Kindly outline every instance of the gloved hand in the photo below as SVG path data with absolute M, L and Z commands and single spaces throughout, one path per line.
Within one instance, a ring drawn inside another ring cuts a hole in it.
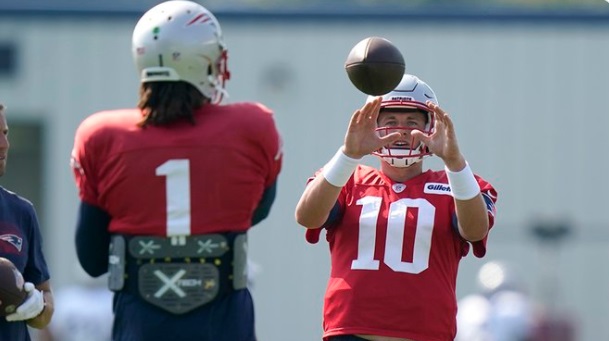
M 35 288 L 34 284 L 30 282 L 26 282 L 24 285 L 24 289 L 28 294 L 26 300 L 17 308 L 15 312 L 6 316 L 6 320 L 11 322 L 14 321 L 20 321 L 32 319 L 40 314 L 44 308 L 44 300 L 43 293 Z

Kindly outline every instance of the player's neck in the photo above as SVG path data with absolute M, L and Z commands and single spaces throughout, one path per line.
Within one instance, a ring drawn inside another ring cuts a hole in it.
M 423 168 L 422 162 L 418 162 L 408 167 L 402 167 L 402 168 L 390 166 L 387 162 L 381 161 L 381 171 L 388 177 L 395 182 L 404 182 L 415 177 L 419 175 L 423 172 Z

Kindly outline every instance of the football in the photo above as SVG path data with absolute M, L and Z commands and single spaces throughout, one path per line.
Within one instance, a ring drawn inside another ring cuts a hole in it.
M 349 53 L 345 63 L 345 69 L 352 84 L 363 93 L 374 96 L 383 95 L 393 90 L 400 83 L 405 71 L 405 64 L 403 56 L 399 49 L 390 41 L 381 37 L 368 37 L 355 45 Z
M 27 294 L 23 289 L 24 283 L 24 279 L 22 275 L 12 262 L 6 258 L 0 257 L 0 316 L 5 316 L 15 312 L 16 308 L 26 299 Z

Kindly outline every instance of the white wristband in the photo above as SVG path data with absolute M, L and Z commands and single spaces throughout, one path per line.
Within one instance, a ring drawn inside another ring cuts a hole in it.
M 350 178 L 359 163 L 360 159 L 355 159 L 347 156 L 343 152 L 341 147 L 334 156 L 323 168 L 322 173 L 325 179 L 332 185 L 338 187 L 343 187 L 347 182 Z
M 458 200 L 468 200 L 473 198 L 480 193 L 480 188 L 478 183 L 467 161 L 465 168 L 460 171 L 456 172 L 451 172 L 445 165 L 445 171 L 447 175 L 448 179 L 449 185 L 451 189 L 453 197 Z

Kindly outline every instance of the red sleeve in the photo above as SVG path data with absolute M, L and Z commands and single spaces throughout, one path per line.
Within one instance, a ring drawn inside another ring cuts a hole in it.
M 320 227 L 321 228 L 307 228 L 305 232 L 305 238 L 307 242 L 311 244 L 315 244 L 319 241 L 321 233 L 324 228 Z M 342 189 L 337 200 L 340 205 L 343 206 L 345 201 L 345 198 L 347 191 L 345 188 L 348 187 L 348 184 L 353 182 L 353 177 L 351 177 L 346 185 Z M 317 171 L 313 177 L 308 178 L 307 185 L 316 177 L 320 175 L 323 169 L 323 167 Z
M 322 230 L 322 228 L 306 228 L 305 233 L 305 239 L 308 243 L 313 244 L 315 244 L 319 242 L 320 237 Z M 317 171 L 314 176 L 308 178 L 306 184 L 307 185 L 317 176 L 320 174 L 323 168 Z
M 481 192 L 487 208 L 487 212 L 489 220 L 489 232 L 494 225 L 496 210 L 497 193 L 494 187 L 480 177 L 476 176 L 477 179 L 480 186 Z M 481 258 L 486 254 L 486 246 L 488 235 L 485 238 L 477 242 L 471 243 L 473 248 L 473 252 L 476 257 Z
M 272 111 L 261 104 L 257 105 L 268 114 L 266 120 L 261 120 L 260 123 L 262 125 L 261 129 L 256 130 L 259 132 L 259 140 L 263 146 L 263 150 L 271 152 L 266 155 L 269 169 L 268 176 L 266 180 L 265 187 L 267 188 L 273 184 L 277 179 L 278 175 L 281 171 L 283 154 L 283 143 L 282 138 L 276 126 Z
M 97 168 L 94 162 L 96 153 L 92 145 L 90 138 L 95 127 L 95 122 L 94 117 L 90 117 L 81 123 L 75 134 L 75 139 L 70 162 L 74 177 L 79 193 L 79 197 L 82 201 L 95 206 L 99 206 L 97 187 L 97 181 L 93 170 Z

